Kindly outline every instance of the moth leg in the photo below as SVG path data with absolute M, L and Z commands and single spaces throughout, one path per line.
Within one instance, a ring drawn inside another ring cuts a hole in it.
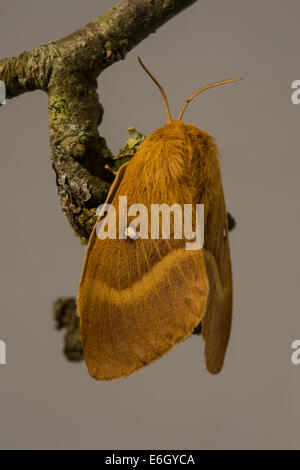
M 228 228 L 229 231 L 232 231 L 236 226 L 236 222 L 233 216 L 228 212 L 227 212 Z
M 200 322 L 196 327 L 193 332 L 192 334 L 201 335 L 202 327 L 202 323 Z
M 116 159 L 126 158 L 129 157 L 133 157 L 134 153 L 135 152 L 127 152 L 125 153 L 121 153 L 114 157 Z
M 115 171 L 107 164 L 106 166 L 105 164 L 105 169 L 109 171 L 109 172 L 115 176 L 117 175 L 117 171 Z

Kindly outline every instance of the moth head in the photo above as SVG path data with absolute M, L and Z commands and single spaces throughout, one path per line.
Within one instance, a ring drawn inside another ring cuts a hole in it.
M 196 96 L 202 92 L 217 86 L 234 82 L 242 80 L 240 76 L 239 78 L 234 78 L 221 81 L 211 84 L 201 88 L 195 92 L 187 99 L 182 108 L 177 119 L 178 122 L 180 122 L 186 109 L 188 105 Z M 147 68 L 142 61 L 140 57 L 137 58 L 140 64 L 146 72 L 158 87 L 162 95 L 164 102 L 169 122 L 174 121 L 171 116 L 167 98 L 165 92 L 162 87 L 159 83 Z

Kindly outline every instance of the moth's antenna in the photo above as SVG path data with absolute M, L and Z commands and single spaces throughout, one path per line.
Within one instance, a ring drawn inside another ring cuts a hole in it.
M 138 60 L 140 64 L 146 72 L 158 87 L 162 95 L 166 109 L 167 115 L 170 122 L 172 119 L 170 113 L 169 107 L 166 95 L 162 87 L 159 83 L 153 76 L 143 63 L 140 57 L 138 57 Z
M 241 78 L 235 78 L 222 81 L 218 82 L 212 84 L 202 88 L 197 91 L 190 96 L 186 101 L 178 117 L 178 121 L 181 121 L 183 115 L 188 105 L 192 100 L 194 98 L 199 94 L 202 92 L 214 87 L 224 84 L 226 84 L 242 80 L 244 79 L 240 77 Z

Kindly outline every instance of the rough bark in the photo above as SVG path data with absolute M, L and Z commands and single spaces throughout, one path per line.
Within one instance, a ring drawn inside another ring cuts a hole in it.
M 56 325 L 57 330 L 66 329 L 65 337 L 64 352 L 65 356 L 71 361 L 77 362 L 83 360 L 83 353 L 80 338 L 79 322 L 79 318 L 76 314 L 76 302 L 74 298 L 64 298 L 56 300 L 54 306 Z
M 7 98 L 16 97 L 22 93 L 39 89 L 49 93 L 49 117 L 51 150 L 53 166 L 56 176 L 57 188 L 63 210 L 76 233 L 84 243 L 88 239 L 95 221 L 95 214 L 97 206 L 104 201 L 114 175 L 106 169 L 107 164 L 113 166 L 112 155 L 106 144 L 105 139 L 99 135 L 98 129 L 104 113 L 97 94 L 97 77 L 102 71 L 115 62 L 124 58 L 131 49 L 178 13 L 197 0 L 124 0 L 114 7 L 74 33 L 60 40 L 44 45 L 33 51 L 22 53 L 19 57 L 0 60 L 0 79 L 6 83 Z

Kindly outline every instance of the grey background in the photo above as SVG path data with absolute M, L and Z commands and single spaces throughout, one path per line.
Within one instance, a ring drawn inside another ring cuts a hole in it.
M 97 383 L 90 378 L 84 364 L 70 364 L 62 354 L 62 333 L 55 332 L 51 303 L 59 296 L 76 295 L 84 252 L 61 211 L 49 158 L 47 96 L 41 92 L 27 94 L 9 102 L 0 112 L 1 297 L 0 338 L 7 343 L 7 366 L 0 366 L 0 448 L 5 449 L 160 449 L 165 448 L 234 449 L 299 448 L 299 402 L 300 368 L 291 364 L 291 342 L 300 337 L 299 304 L 299 169 L 299 124 L 300 108 L 291 104 L 291 82 L 299 78 L 299 24 L 300 4 L 298 0 L 201 0 L 168 23 L 132 51 L 125 60 L 110 67 L 99 78 L 100 99 L 106 110 L 101 132 L 115 153 L 124 142 L 131 124 L 148 134 L 165 123 L 165 114 L 160 95 L 136 61 L 139 54 L 166 89 L 173 112 L 177 114 L 185 99 L 200 86 L 219 80 L 242 75 L 244 82 L 219 88 L 198 97 L 187 109 L 184 120 L 206 130 L 216 137 L 222 156 L 223 179 L 228 208 L 237 220 L 237 229 L 230 235 L 234 276 L 234 316 L 232 335 L 224 369 L 218 377 L 209 376 L 204 367 L 202 338 L 195 337 L 183 343 L 162 359 L 129 378 L 110 383 Z M 64 36 L 98 16 L 117 2 L 112 1 L 38 0 L 1 0 L 0 57 L 9 57 Z

